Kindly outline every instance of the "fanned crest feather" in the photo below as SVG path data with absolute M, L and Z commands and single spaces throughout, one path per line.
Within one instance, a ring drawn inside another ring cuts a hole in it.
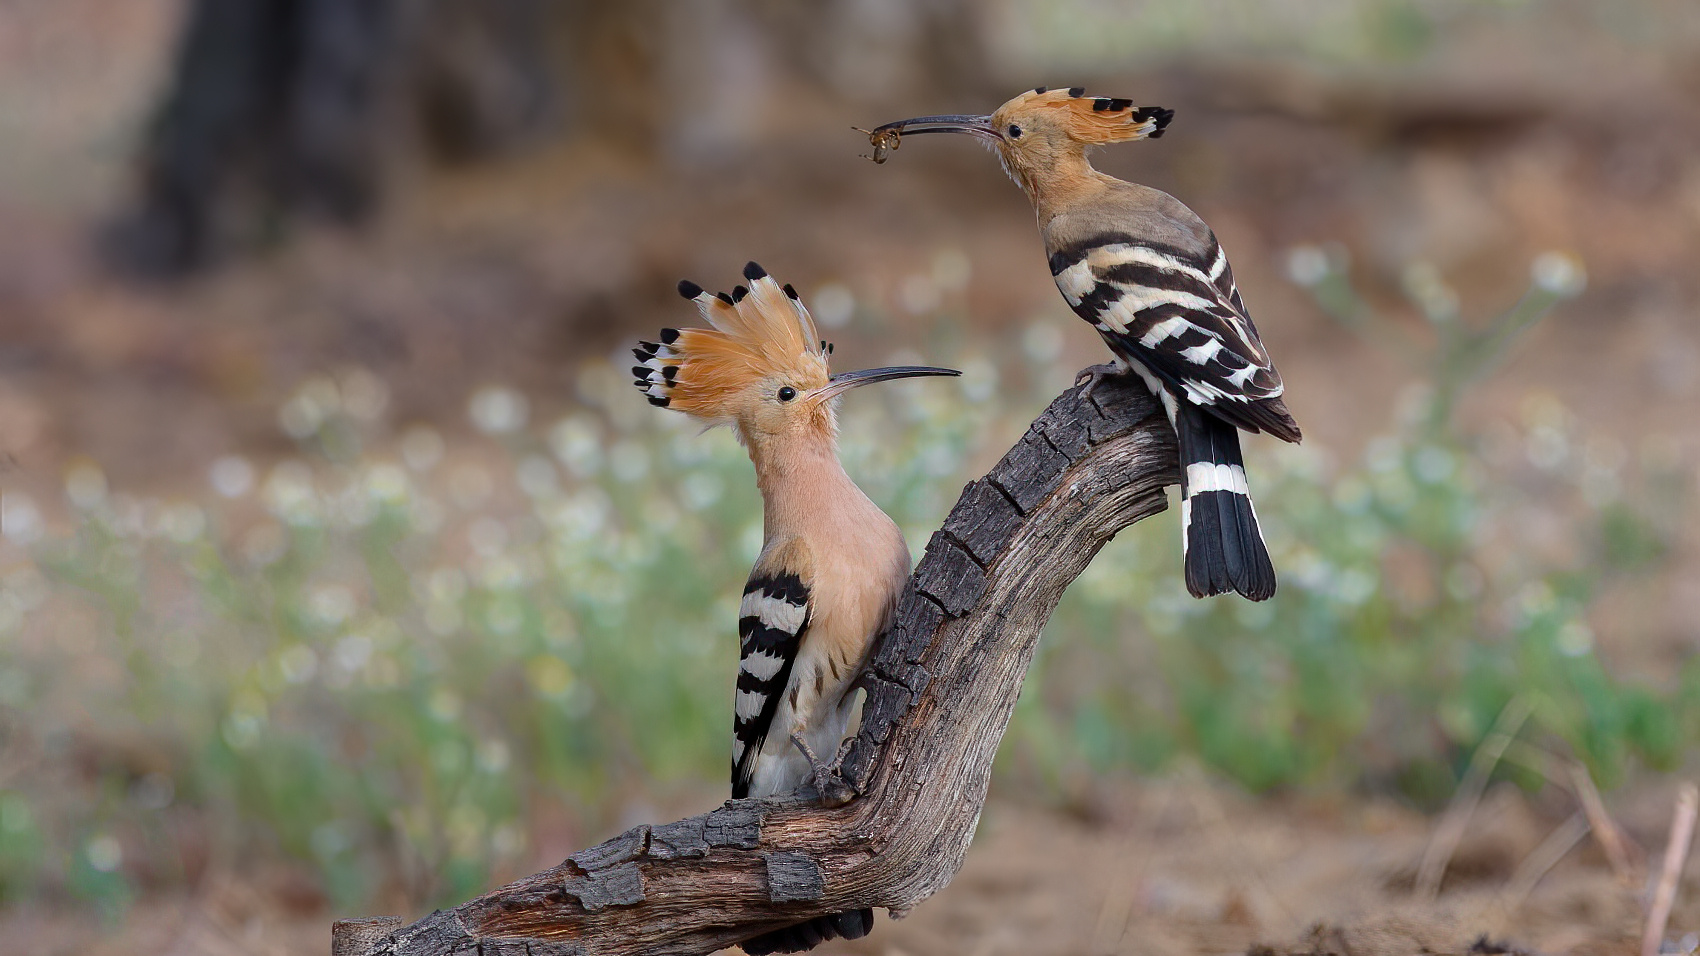
M 1052 90 L 1041 88 L 1024 92 L 1000 106 L 992 118 L 994 126 L 1001 128 L 1012 122 L 1019 124 L 1023 117 L 1041 109 L 1057 111 L 1072 136 L 1083 143 L 1105 144 L 1161 137 L 1174 115 L 1174 110 L 1157 107 L 1136 107 L 1130 99 L 1088 96 L 1082 88 Z
M 641 364 L 633 367 L 636 384 L 655 405 L 671 408 L 719 424 L 730 420 L 733 400 L 753 383 L 779 376 L 809 388 L 823 387 L 828 381 L 827 351 L 812 317 L 789 286 L 782 287 L 757 264 L 750 262 L 743 272 L 750 285 L 731 294 L 707 292 L 693 283 L 680 282 L 680 294 L 692 300 L 711 329 L 663 330 L 661 343 L 644 342 L 633 351 Z

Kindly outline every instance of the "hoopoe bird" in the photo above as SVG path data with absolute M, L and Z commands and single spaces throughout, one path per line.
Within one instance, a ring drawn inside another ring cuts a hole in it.
M 733 798 L 789 793 L 810 780 L 823 798 L 853 712 L 853 687 L 873 640 L 886 627 L 910 570 L 910 552 L 897 526 L 847 475 L 837 456 L 835 397 L 861 385 L 909 377 L 959 375 L 956 370 L 928 367 L 896 367 L 830 374 L 831 345 L 823 341 L 809 312 L 791 285 L 781 286 L 753 261 L 743 271 L 749 285 L 713 295 L 687 280 L 678 284 L 681 295 L 693 301 L 711 328 L 662 329 L 659 342 L 642 342 L 635 350 L 635 383 L 653 405 L 682 412 L 712 425 L 728 424 L 748 451 L 764 503 L 764 543 L 743 591 L 739 612 L 740 660 L 736 683 L 731 770 Z M 742 944 L 749 954 L 799 951 L 836 936 L 860 939 L 872 926 L 872 910 L 860 910 L 783 928 Z
M 1284 385 L 1244 306 L 1225 253 L 1208 225 L 1182 202 L 1157 189 L 1116 179 L 1092 168 L 1087 150 L 1098 145 L 1160 137 L 1173 117 L 1172 109 L 1134 106 L 1130 99 L 1087 96 L 1082 88 L 1051 90 L 1041 87 L 1012 98 L 990 115 L 938 115 L 901 120 L 869 131 L 877 163 L 907 135 L 950 131 L 974 136 L 995 150 L 1006 172 L 1033 203 L 1053 280 L 1073 310 L 1096 328 L 1113 353 L 1117 370 L 1136 372 L 1161 401 L 1177 435 L 1182 465 L 1181 514 L 1186 585 L 1197 598 L 1234 591 L 1254 601 L 1274 594 L 1276 579 L 1248 491 L 1237 428 L 1298 443 L 1302 433 L 1283 402 Z

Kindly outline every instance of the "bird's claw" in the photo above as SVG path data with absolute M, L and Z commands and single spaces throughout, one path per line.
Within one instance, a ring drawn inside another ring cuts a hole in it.
M 855 741 L 856 737 L 852 736 L 844 739 L 840 745 L 832 765 L 835 769 L 841 767 L 844 760 L 848 755 Z
M 1089 397 L 1105 379 L 1129 374 L 1129 370 L 1121 367 L 1114 363 L 1101 363 L 1083 369 L 1078 373 L 1074 383 L 1075 387 L 1086 385 L 1085 393 Z
M 836 774 L 835 770 L 824 768 L 815 768 L 814 786 L 822 806 L 829 808 L 840 807 L 850 802 L 856 795 L 855 791 Z
M 855 796 L 855 792 L 838 776 L 836 772 L 848 750 L 851 741 L 847 740 L 842 744 L 831 765 L 822 763 L 807 744 L 800 733 L 794 733 L 790 739 L 804 755 L 811 767 L 814 788 L 823 805 L 829 807 L 843 806 Z

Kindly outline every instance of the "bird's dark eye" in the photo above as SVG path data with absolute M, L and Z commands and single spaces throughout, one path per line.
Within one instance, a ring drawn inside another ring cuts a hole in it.
M 790 402 L 796 397 L 797 393 L 795 389 L 789 386 L 782 386 L 777 393 L 777 397 L 780 402 Z
M 1013 124 L 1008 127 L 1008 136 L 1012 139 L 1019 139 L 1022 135 L 1022 128 Z

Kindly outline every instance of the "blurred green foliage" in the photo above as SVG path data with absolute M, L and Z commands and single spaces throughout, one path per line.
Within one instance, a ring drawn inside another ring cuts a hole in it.
M 13 495 L 7 533 L 29 558 L 0 571 L 0 899 L 66 892 L 115 913 L 140 889 L 269 856 L 307 862 L 341 907 L 388 892 L 422 905 L 464 899 L 525 864 L 540 821 L 564 808 L 585 832 L 606 832 L 642 794 L 723 785 L 728 750 L 737 594 L 760 541 L 760 508 L 745 455 L 725 432 L 699 434 L 681 417 L 643 407 L 610 367 L 596 365 L 580 375 L 581 408 L 546 426 L 530 426 L 524 397 L 497 387 L 473 396 L 470 414 L 484 436 L 451 446 L 427 427 L 392 433 L 382 424 L 383 386 L 359 371 L 306 383 L 279 413 L 301 453 L 260 473 L 236 457 L 212 467 L 213 495 L 171 503 L 111 493 L 92 464 L 67 476 L 76 532 L 56 537 Z M 1525 733 L 1565 744 L 1609 785 L 1634 758 L 1668 767 L 1700 733 L 1700 670 L 1657 689 L 1617 681 L 1595 656 L 1588 609 L 1604 587 L 1659 560 L 1673 524 L 1651 518 L 1684 507 L 1677 480 L 1586 456 L 1563 409 L 1541 405 L 1494 453 L 1453 415 L 1464 389 L 1490 371 L 1508 342 L 1580 281 L 1574 265 L 1545 259 L 1526 298 L 1507 314 L 1477 327 L 1462 322 L 1438 275 L 1415 269 L 1407 289 L 1429 318 L 1435 344 L 1398 340 L 1427 387 L 1355 466 L 1333 469 L 1318 451 L 1250 442 L 1260 513 L 1284 584 L 1268 604 L 1186 597 L 1172 515 L 1138 526 L 1104 551 L 1065 600 L 1050 627 L 1003 755 L 1005 776 L 1056 780 L 1082 768 L 1155 770 L 1176 759 L 1197 760 L 1251 788 L 1357 784 L 1431 803 L 1448 793 L 1462 762 L 1514 697 L 1533 705 Z M 956 352 L 960 383 L 912 382 L 859 394 L 844 410 L 843 454 L 852 473 L 920 545 L 949 508 L 971 461 L 988 461 L 1072 374 L 1056 366 L 1058 317 L 983 355 L 949 345 L 972 340 L 946 315 L 935 360 Z M 1361 302 L 1327 251 L 1296 250 L 1291 273 L 1345 324 L 1381 338 L 1406 335 Z M 1544 547 L 1523 532 L 1557 514 L 1570 550 Z
M 350 906 L 376 891 L 398 891 L 417 904 L 463 899 L 488 886 L 493 867 L 525 860 L 531 809 L 539 794 L 592 831 L 621 821 L 628 803 L 682 784 L 724 787 L 729 749 L 737 599 L 761 543 L 761 507 L 746 455 L 726 431 L 704 434 L 682 416 L 649 408 L 608 365 L 594 365 L 581 377 L 586 406 L 543 429 L 526 429 L 526 399 L 501 387 L 474 395 L 470 413 L 484 435 L 457 457 L 430 428 L 388 435 L 367 408 L 382 386 L 361 373 L 307 382 L 279 413 L 302 453 L 259 475 L 241 458 L 217 462 L 211 476 L 226 500 L 167 503 L 108 493 L 92 464 L 72 468 L 66 491 L 78 515 L 74 534 L 32 541 L 29 564 L 11 570 L 0 625 L 0 707 L 16 762 L 44 774 L 0 772 L 0 899 L 52 887 L 114 909 L 130 896 L 132 881 L 179 878 L 195 865 L 165 831 L 179 823 L 208 831 L 233 857 L 281 855 L 314 864 L 332 901 Z M 921 542 L 953 501 L 964 455 L 986 428 L 991 369 L 982 363 L 966 389 L 903 382 L 857 395 L 841 443 L 848 465 Z M 10 515 L 25 539 L 39 536 L 41 518 L 13 497 Z

